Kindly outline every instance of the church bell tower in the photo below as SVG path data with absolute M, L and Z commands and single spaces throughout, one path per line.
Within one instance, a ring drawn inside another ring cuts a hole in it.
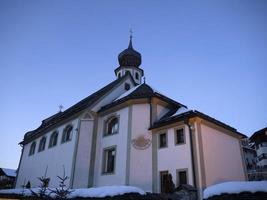
M 134 49 L 132 43 L 132 34 L 131 34 L 128 48 L 124 50 L 118 55 L 119 67 L 115 69 L 115 73 L 117 78 L 119 78 L 126 74 L 126 73 L 130 73 L 137 84 L 141 84 L 144 73 L 142 69 L 138 67 L 141 65 L 141 54 L 135 50 Z

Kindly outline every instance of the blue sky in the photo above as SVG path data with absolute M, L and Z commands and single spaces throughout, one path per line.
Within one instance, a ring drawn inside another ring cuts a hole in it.
M 22 139 L 25 132 L 37 128 L 43 119 L 57 112 L 60 104 L 67 108 L 115 79 L 113 70 L 118 66 L 117 55 L 128 46 L 130 27 L 134 31 L 133 45 L 142 55 L 143 62 L 141 66 L 144 70 L 147 82 L 163 93 L 186 105 L 190 108 L 199 110 L 238 129 L 242 133 L 249 135 L 267 125 L 267 1 L 262 0 L 196 1 L 75 1 L 49 1 L 33 1 L 0 0 L 0 119 L 1 123 L 0 128 L 0 167 L 17 168 L 21 148 L 17 145 Z

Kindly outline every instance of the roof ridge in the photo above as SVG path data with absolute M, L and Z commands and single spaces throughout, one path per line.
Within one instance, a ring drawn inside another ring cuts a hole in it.
M 30 138 L 35 136 L 35 134 L 37 134 L 47 129 L 52 126 L 61 121 L 82 110 L 96 102 L 105 94 L 128 76 L 130 76 L 130 78 L 132 78 L 130 74 L 125 74 L 125 75 L 117 79 L 106 85 L 100 89 L 88 96 L 78 102 L 59 114 L 60 113 L 55 114 L 56 116 L 46 122 L 43 120 L 41 125 L 37 128 L 31 131 L 28 131 L 24 136 L 24 140 L 19 144 L 23 144 L 25 139 L 30 137 Z

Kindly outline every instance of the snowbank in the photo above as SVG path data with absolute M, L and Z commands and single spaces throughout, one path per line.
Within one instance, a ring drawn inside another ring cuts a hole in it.
M 102 197 L 111 196 L 122 195 L 128 193 L 138 193 L 142 195 L 146 194 L 145 193 L 142 189 L 136 187 L 128 186 L 103 186 L 105 187 L 92 188 L 76 189 L 70 194 L 70 198 L 81 197 L 97 197 L 101 198 Z
M 141 189 L 136 187 L 130 186 L 103 186 L 105 187 L 90 188 L 74 189 L 70 190 L 73 192 L 68 196 L 68 198 L 85 197 L 93 197 L 100 198 L 108 196 L 112 196 L 121 195 L 128 193 L 138 193 L 141 195 L 147 194 Z M 27 196 L 31 196 L 32 194 L 30 190 L 28 189 L 6 189 L 4 190 L 0 190 L 0 194 L 14 194 Z M 49 194 L 52 189 L 53 191 L 53 188 L 49 188 L 46 193 Z M 38 188 L 32 188 L 33 191 L 36 192 L 40 189 Z M 55 195 L 51 195 L 52 198 Z
M 215 195 L 219 195 L 224 193 L 235 194 L 243 192 L 253 192 L 251 193 L 258 192 L 267 192 L 267 181 L 250 181 L 245 182 L 239 181 L 241 182 L 227 182 L 214 185 L 207 187 L 204 191 L 204 193 L 203 198 L 206 199 L 210 197 Z

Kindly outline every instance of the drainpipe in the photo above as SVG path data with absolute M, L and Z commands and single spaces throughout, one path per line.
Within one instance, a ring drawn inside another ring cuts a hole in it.
M 188 119 L 187 117 L 184 121 L 184 123 L 188 126 L 189 130 L 190 143 L 191 157 L 192 169 L 193 177 L 193 181 L 194 187 L 197 187 L 196 183 L 196 179 L 195 166 L 194 160 L 193 145 L 192 130 L 188 120 Z

